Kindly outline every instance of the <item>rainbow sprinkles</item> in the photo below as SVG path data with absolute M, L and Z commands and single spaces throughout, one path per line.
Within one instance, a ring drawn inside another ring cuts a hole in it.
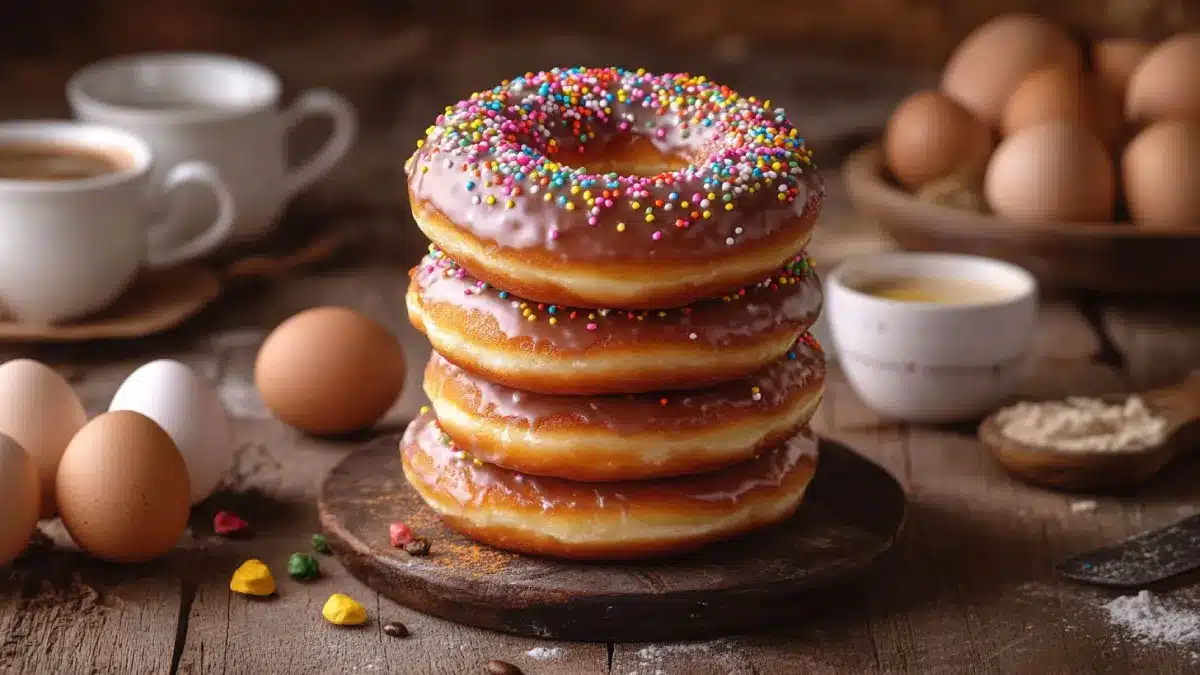
M 650 74 L 617 68 L 569 68 L 527 74 L 461 101 L 441 114 L 406 165 L 414 195 L 435 203 L 461 200 L 482 211 L 520 209 L 535 201 L 562 212 L 563 222 L 644 235 L 656 242 L 743 207 L 750 215 L 771 202 L 799 211 L 820 200 L 821 189 L 813 190 L 812 155 L 781 109 L 692 74 Z M 631 135 L 643 137 L 665 155 L 685 158 L 688 165 L 650 175 L 625 175 L 617 172 L 595 173 L 571 164 L 591 147 Z M 454 173 L 454 194 L 438 195 L 420 178 L 432 171 L 445 178 Z M 752 217 L 720 233 L 726 246 L 736 245 L 754 221 Z M 548 227 L 541 245 L 551 245 L 560 235 L 561 222 Z
M 455 281 L 462 285 L 461 295 L 469 297 L 493 294 L 497 300 L 508 302 L 512 310 L 529 323 L 545 320 L 552 327 L 564 322 L 583 321 L 588 332 L 600 330 L 602 323 L 611 321 L 640 322 L 648 318 L 675 321 L 677 317 L 691 315 L 695 306 L 655 310 L 630 310 L 578 308 L 525 300 L 471 276 L 459 265 L 434 244 L 430 244 L 426 255 L 414 270 L 419 286 L 427 288 L 442 279 Z M 756 293 L 778 292 L 792 286 L 809 282 L 815 273 L 815 264 L 808 255 L 800 254 L 789 259 L 772 275 L 757 283 L 708 301 L 704 304 L 745 302 Z M 693 332 L 688 335 L 694 341 L 698 336 Z

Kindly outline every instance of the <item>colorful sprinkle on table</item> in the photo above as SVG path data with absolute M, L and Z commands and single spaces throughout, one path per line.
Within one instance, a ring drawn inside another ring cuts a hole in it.
M 323 554 L 327 554 L 331 551 L 326 537 L 322 534 L 313 534 L 311 538 L 311 545 L 314 551 Z
M 300 580 L 311 580 L 317 578 L 320 574 L 320 569 L 319 564 L 316 559 L 309 555 L 302 553 L 294 553 L 289 557 L 288 564 L 288 572 L 291 577 Z
M 411 528 L 405 523 L 398 521 L 390 524 L 389 529 L 389 535 L 391 546 L 396 548 L 400 548 L 412 541 L 415 537 Z
M 240 536 L 246 534 L 249 528 L 249 523 L 245 520 L 230 511 L 224 510 L 215 513 L 213 521 L 213 527 L 214 533 L 221 536 L 232 537 Z
M 232 575 L 229 587 L 231 591 L 241 594 L 261 597 L 275 594 L 276 586 L 275 580 L 267 565 L 258 559 L 251 559 L 244 562 Z
M 322 616 L 330 623 L 341 626 L 357 626 L 367 623 L 367 612 L 361 604 L 344 594 L 336 593 L 331 596 L 325 604 L 322 610 Z

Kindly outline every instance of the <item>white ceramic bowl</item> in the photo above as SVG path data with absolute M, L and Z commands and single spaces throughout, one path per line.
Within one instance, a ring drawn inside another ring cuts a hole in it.
M 923 423 L 939 423 L 979 418 L 1011 397 L 1034 331 L 1038 302 L 1036 281 L 1028 271 L 1008 263 L 976 256 L 934 253 L 892 252 L 858 257 L 843 262 L 825 278 L 826 308 L 837 355 L 848 381 L 867 405 L 886 418 Z M 872 296 L 858 290 L 875 282 L 898 277 L 927 277 L 981 282 L 1006 291 L 1002 296 L 968 304 L 942 304 L 895 301 Z

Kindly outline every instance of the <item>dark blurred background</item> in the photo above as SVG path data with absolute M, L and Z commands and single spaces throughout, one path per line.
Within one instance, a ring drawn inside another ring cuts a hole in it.
M 356 0 L 35 0 L 0 3 L 0 118 L 68 115 L 62 88 L 70 72 L 99 57 L 146 50 L 206 50 L 230 52 L 261 61 L 279 72 L 290 92 L 319 85 L 339 90 L 358 107 L 363 125 L 361 141 L 343 166 L 304 197 L 319 219 L 355 220 L 358 227 L 395 233 L 406 208 L 399 167 L 419 135 L 445 105 L 516 74 L 561 65 L 615 65 L 701 72 L 741 90 L 782 103 L 824 159 L 835 159 L 819 142 L 878 130 L 902 96 L 933 81 L 937 69 L 963 35 L 989 18 L 1010 11 L 1037 11 L 1088 37 L 1121 36 L 1160 37 L 1200 23 L 1200 0 L 624 0 L 542 3 L 532 2 Z M 293 151 L 304 154 L 306 134 L 299 134 Z M 832 208 L 825 222 L 839 218 Z
M 408 26 L 421 25 L 445 40 L 447 49 L 465 38 L 511 36 L 604 37 L 635 43 L 653 41 L 682 46 L 737 40 L 786 49 L 812 51 L 871 60 L 930 66 L 938 64 L 962 36 L 987 18 L 1004 12 L 1029 10 L 1054 18 L 1088 36 L 1161 37 L 1200 20 L 1200 2 L 1189 0 L 663 0 L 617 0 L 543 3 L 448 0 L 441 2 L 406 2 L 402 0 L 77 0 L 42 0 L 0 3 L 0 49 L 8 62 L 21 62 L 50 56 L 64 63 L 78 63 L 106 54 L 131 50 L 197 48 L 252 52 L 266 44 L 309 39 L 314 35 L 349 34 L 365 40 L 378 39 Z
M 1036 11 L 1087 36 L 1132 36 L 1158 38 L 1200 22 L 1200 0 L 696 0 L 606 0 L 602 2 L 532 2 L 361 0 L 39 0 L 0 3 L 0 98 L 11 114 L 16 99 L 50 101 L 61 92 L 61 81 L 70 71 L 96 58 L 130 51 L 190 49 L 227 51 L 261 59 L 306 82 L 333 79 L 352 87 L 354 78 L 403 65 L 423 65 L 433 74 L 463 67 L 480 71 L 479 86 L 491 85 L 497 68 L 541 68 L 553 65 L 641 65 L 692 70 L 728 63 L 772 70 L 772 58 L 814 55 L 866 64 L 935 69 L 967 32 L 990 17 L 1010 11 Z M 546 57 L 575 58 L 574 63 L 550 62 Z M 521 46 L 527 57 L 510 58 Z M 464 76 L 462 84 L 474 84 L 475 78 Z M 589 57 L 606 61 L 584 63 Z

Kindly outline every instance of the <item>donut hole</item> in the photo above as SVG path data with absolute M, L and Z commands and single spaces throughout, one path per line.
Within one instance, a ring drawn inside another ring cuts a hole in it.
M 593 106 L 563 105 L 555 104 L 531 113 L 534 104 L 521 97 L 519 104 L 508 106 L 491 117 L 498 121 L 506 148 L 514 152 L 516 163 L 523 167 L 536 164 L 542 159 L 548 160 L 568 173 L 584 177 L 619 176 L 625 179 L 655 179 L 694 168 L 719 149 L 711 129 L 683 129 L 673 117 L 689 114 L 677 111 L 667 120 L 659 111 L 634 105 L 622 115 L 598 114 Z
M 646 137 L 632 134 L 624 134 L 611 137 L 607 142 L 593 142 L 580 145 L 573 151 L 559 151 L 554 159 L 568 166 L 593 174 L 606 174 L 615 173 L 626 176 L 649 177 L 680 170 L 692 165 L 692 159 L 685 154 L 664 152 Z

